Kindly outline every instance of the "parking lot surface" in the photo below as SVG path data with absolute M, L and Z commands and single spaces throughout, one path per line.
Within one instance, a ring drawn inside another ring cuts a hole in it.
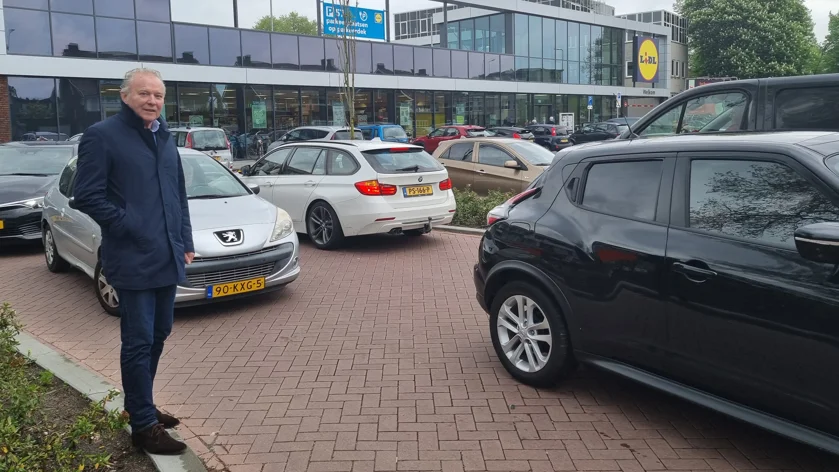
M 178 311 L 155 387 L 158 406 L 182 418 L 179 432 L 212 469 L 232 471 L 424 471 L 658 471 L 839 471 L 839 459 L 615 377 L 586 370 L 554 390 L 537 390 L 512 381 L 496 359 L 490 342 L 487 317 L 475 302 L 471 271 L 477 253 L 478 237 L 438 232 L 422 237 L 377 237 L 352 240 L 347 248 L 333 252 L 317 251 L 304 240 L 301 254 L 302 276 L 283 292 Z M 91 279 L 80 273 L 52 274 L 46 269 L 40 247 L 0 249 L 0 302 L 9 301 L 18 312 L 28 332 L 119 385 L 119 320 L 104 313 L 94 296 Z

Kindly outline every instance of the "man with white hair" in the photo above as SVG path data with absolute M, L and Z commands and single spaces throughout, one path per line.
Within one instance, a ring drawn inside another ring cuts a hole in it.
M 119 298 L 121 334 L 121 375 L 134 446 L 153 454 L 179 454 L 187 448 L 185 444 L 172 438 L 165 429 L 175 427 L 180 421 L 157 410 L 153 398 L 153 384 L 164 343 L 172 329 L 175 294 L 178 283 L 185 280 L 185 265 L 192 262 L 194 250 L 183 167 L 176 146 L 161 115 L 166 89 L 159 72 L 151 69 L 135 69 L 126 74 L 121 90 L 122 107 L 120 113 L 88 128 L 81 138 L 72 206 L 89 215 L 100 226 L 102 236 L 100 261 L 108 283 L 116 289 Z

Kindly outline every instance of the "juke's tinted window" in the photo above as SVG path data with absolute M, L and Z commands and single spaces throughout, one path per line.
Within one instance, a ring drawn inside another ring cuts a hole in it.
M 791 168 L 776 162 L 724 160 L 694 160 L 691 164 L 689 227 L 700 230 L 794 248 L 793 232 L 801 226 L 826 221 L 839 222 L 839 209 L 813 185 Z
M 585 207 L 608 214 L 624 217 L 654 221 L 660 184 L 662 161 L 658 160 L 640 161 L 614 162 L 595 164 L 589 169 L 585 185 L 582 203 Z

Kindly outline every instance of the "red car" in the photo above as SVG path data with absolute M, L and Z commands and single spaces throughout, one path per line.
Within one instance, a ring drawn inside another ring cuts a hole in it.
M 494 135 L 483 127 L 474 125 L 452 125 L 448 126 L 444 126 L 435 129 L 426 136 L 417 137 L 410 142 L 417 145 L 423 146 L 427 153 L 432 154 L 437 148 L 441 142 L 454 139 L 458 139 L 470 137 L 480 137 Z

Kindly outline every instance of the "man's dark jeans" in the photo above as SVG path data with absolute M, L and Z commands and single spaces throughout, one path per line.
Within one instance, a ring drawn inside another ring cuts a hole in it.
M 121 319 L 121 372 L 125 401 L 125 408 L 129 415 L 132 431 L 140 431 L 157 423 L 156 408 L 153 398 L 153 383 L 164 346 L 164 342 L 172 331 L 174 303 L 177 286 L 174 285 L 156 289 L 144 290 L 118 290 Z

